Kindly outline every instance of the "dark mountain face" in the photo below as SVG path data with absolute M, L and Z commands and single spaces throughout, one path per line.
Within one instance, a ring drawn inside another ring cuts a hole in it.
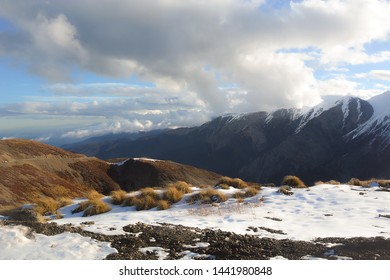
M 171 160 L 200 167 L 233 177 L 239 177 L 250 181 L 279 183 L 282 177 L 288 174 L 296 174 L 309 184 L 317 180 L 328 180 L 333 179 L 345 181 L 353 177 L 364 179 L 375 177 L 389 177 L 390 137 L 390 116 L 383 104 L 390 104 L 390 92 L 387 92 L 368 101 L 350 97 L 339 100 L 325 102 L 305 112 L 295 109 L 283 109 L 270 113 L 263 112 L 219 117 L 199 127 L 162 131 L 134 139 L 110 140 L 102 142 L 93 142 L 94 150 L 91 154 L 86 141 L 83 145 L 76 145 L 67 146 L 70 150 L 102 158 L 125 157 L 147 157 Z
M 214 185 L 222 175 L 211 172 L 186 165 L 180 164 L 170 161 L 153 160 L 144 158 L 140 159 L 129 159 L 119 164 L 111 164 L 109 171 L 109 175 L 126 191 L 133 191 L 141 188 L 150 186 L 157 187 L 165 187 L 172 183 L 183 181 L 195 186 L 208 185 Z

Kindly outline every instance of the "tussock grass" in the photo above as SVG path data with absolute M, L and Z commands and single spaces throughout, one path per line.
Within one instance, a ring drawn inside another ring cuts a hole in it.
M 281 184 L 284 185 L 290 186 L 291 187 L 300 188 L 304 188 L 306 187 L 302 180 L 296 176 L 290 175 L 288 175 L 284 177 Z
M 100 199 L 89 200 L 89 205 L 85 211 L 84 212 L 83 217 L 91 216 L 100 214 L 105 213 L 111 210 L 111 207 L 106 203 Z
M 230 188 L 231 187 L 227 184 L 223 183 L 222 184 L 218 184 L 218 188 L 219 187 L 222 189 L 226 190 Z
M 103 197 L 104 195 L 100 193 L 95 190 L 93 190 L 89 192 L 86 197 L 88 198 L 86 199 L 92 200 L 99 199 Z
M 339 181 L 335 180 L 331 180 L 324 183 L 334 185 L 340 185 L 341 183 Z
M 158 206 L 158 202 L 159 200 L 152 196 L 148 195 L 147 196 L 139 197 L 137 197 L 133 199 L 133 203 L 136 207 L 137 212 L 138 211 L 143 210 L 148 210 L 154 208 Z
M 73 203 L 73 200 L 69 198 L 63 197 L 59 199 L 58 202 L 58 208 L 61 208 L 69 205 Z
M 245 198 L 252 197 L 258 194 L 259 192 L 259 190 L 255 187 L 249 187 L 244 190 L 233 193 L 232 197 L 239 200 L 241 199 L 243 200 Z
M 259 189 L 255 187 L 248 187 L 245 191 L 244 196 L 247 197 L 252 197 L 258 194 L 259 193 Z
M 290 186 L 288 186 L 284 185 L 286 186 L 281 186 L 278 190 L 278 192 L 283 194 L 286 195 L 293 195 L 293 191 L 292 193 Z
M 221 177 L 217 183 L 216 186 L 220 186 L 222 184 L 234 187 L 234 188 L 243 189 L 248 187 L 248 185 L 246 182 L 239 178 L 232 178 L 224 176 L 225 177 Z
M 155 191 L 156 190 L 150 187 L 146 187 L 148 188 L 144 188 L 140 190 L 139 198 L 140 196 L 140 198 L 145 197 L 150 197 L 148 196 L 155 198 L 153 199 L 158 200 L 159 198 L 159 194 Z
M 127 197 L 124 201 L 123 206 L 135 206 L 137 211 L 144 210 L 148 210 L 154 208 L 158 206 L 158 202 L 161 200 L 159 194 L 152 188 L 143 188 L 145 189 L 141 189 L 139 194 L 135 196 L 131 196 Z
M 159 200 L 157 203 L 157 209 L 160 210 L 166 210 L 170 208 L 171 206 L 170 202 L 166 200 Z
M 347 184 L 349 185 L 366 187 L 370 187 L 372 183 L 377 183 L 380 187 L 385 188 L 389 188 L 390 186 L 390 180 L 378 179 L 373 178 L 369 180 L 361 180 L 357 178 L 351 178 Z
M 170 202 L 170 203 L 174 203 L 178 202 L 183 198 L 184 194 L 183 192 L 179 190 L 175 187 L 173 186 L 171 186 L 167 188 L 163 195 L 164 199 Z
M 34 207 L 34 211 L 40 215 L 55 214 L 59 207 L 59 205 L 57 201 L 50 197 L 44 197 L 37 199 L 35 202 L 36 206 Z
M 316 181 L 314 184 L 315 186 L 325 184 L 323 181 Z
M 192 204 L 193 203 L 198 202 L 202 204 L 207 204 L 218 203 L 226 201 L 228 198 L 224 193 L 213 188 L 208 188 L 206 189 L 202 189 L 200 192 L 190 196 L 186 203 L 188 203 Z
M 127 196 L 127 192 L 126 192 L 123 190 L 116 190 L 111 192 L 111 203 L 115 205 L 119 205 L 123 204 Z
M 192 186 L 189 184 L 183 181 L 178 181 L 174 183 L 168 185 L 168 189 L 169 187 L 173 187 L 175 188 L 179 191 L 185 194 L 193 192 L 192 191 Z
M 72 214 L 78 213 L 86 210 L 90 205 L 91 201 L 89 200 L 85 201 L 84 201 L 78 204 L 78 207 L 71 211 Z

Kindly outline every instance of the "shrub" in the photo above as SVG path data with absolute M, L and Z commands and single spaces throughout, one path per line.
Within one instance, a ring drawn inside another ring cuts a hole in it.
M 40 198 L 35 201 L 36 205 L 34 208 L 34 211 L 39 214 L 42 215 L 51 214 L 55 214 L 59 207 L 58 203 L 53 198 L 49 197 L 42 197 L 44 198 Z
M 302 188 L 306 187 L 304 183 L 296 176 L 290 175 L 286 176 L 285 176 L 282 181 L 282 185 L 286 185 L 291 187 Z
M 239 178 L 234 178 L 234 179 L 224 176 L 226 177 L 221 177 L 216 185 L 217 186 L 223 184 L 234 187 L 234 188 L 243 189 L 248 187 L 248 184 Z
M 290 186 L 288 186 L 284 185 L 286 186 L 281 186 L 278 191 L 278 192 L 283 194 L 286 195 L 293 195 L 293 191 L 292 193 Z
M 192 203 L 199 202 L 202 204 L 210 204 L 218 202 L 223 202 L 227 200 L 228 199 L 226 195 L 222 192 L 214 189 L 212 188 L 208 188 L 202 190 L 198 193 L 191 196 L 187 201 L 188 203 Z
M 168 188 L 171 187 L 177 188 L 176 189 L 184 194 L 191 193 L 192 191 L 192 186 L 189 184 L 183 181 L 178 181 L 176 182 L 168 185 Z
M 184 194 L 182 191 L 173 186 L 171 186 L 167 188 L 163 196 L 165 200 L 169 201 L 171 203 L 175 203 L 179 201 L 183 198 Z
M 116 190 L 111 192 L 111 202 L 116 205 L 119 205 L 123 204 L 127 196 L 127 192 L 126 192 L 123 190 Z
M 83 217 L 91 216 L 100 214 L 105 213 L 111 210 L 111 207 L 106 203 L 100 199 L 96 199 L 88 201 L 90 202 L 88 207 L 84 212 Z
M 169 209 L 171 205 L 170 205 L 169 201 L 165 200 L 159 200 L 157 203 L 157 209 L 160 210 L 164 210 Z

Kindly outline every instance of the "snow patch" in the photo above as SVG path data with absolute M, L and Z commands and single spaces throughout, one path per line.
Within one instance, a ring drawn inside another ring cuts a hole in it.
M 211 260 L 215 259 L 215 256 L 211 255 L 201 254 L 192 252 L 188 250 L 182 252 L 180 253 L 184 256 L 179 260 L 185 260 L 202 259 L 206 259 Z
M 139 251 L 144 254 L 155 254 L 158 258 L 158 260 L 163 260 L 167 259 L 169 255 L 168 250 L 161 247 L 143 247 L 145 248 L 140 248 Z
M 219 229 L 240 234 L 250 234 L 265 237 L 280 239 L 304 240 L 309 241 L 319 237 L 354 237 L 359 236 L 366 237 L 383 236 L 389 239 L 390 233 L 387 219 L 380 219 L 379 214 L 390 215 L 390 207 L 385 207 L 390 199 L 390 192 L 378 192 L 379 187 L 364 188 L 355 186 L 322 184 L 305 189 L 294 189 L 294 194 L 290 196 L 283 195 L 277 192 L 278 188 L 263 187 L 259 194 L 253 197 L 245 199 L 243 203 L 239 203 L 232 197 L 225 202 L 213 205 L 186 204 L 186 198 L 201 190 L 194 187 L 194 193 L 185 195 L 181 201 L 172 205 L 170 209 L 159 211 L 155 209 L 138 211 L 133 207 L 123 207 L 111 204 L 112 210 L 103 214 L 86 218 L 78 214 L 72 215 L 70 211 L 77 205 L 70 206 L 60 209 L 65 218 L 54 221 L 60 224 L 72 223 L 76 225 L 86 221 L 91 221 L 95 223 L 88 226 L 88 231 L 106 234 L 125 234 L 122 227 L 129 224 L 143 223 L 157 226 L 163 223 L 202 228 Z M 265 230 L 247 231 L 251 226 L 256 228 L 260 225 L 268 229 L 281 231 L 287 235 L 270 232 Z M 236 190 L 231 189 L 227 190 L 219 190 L 230 197 Z M 365 196 L 358 195 L 364 190 Z
M 125 164 L 129 159 L 127 159 L 121 162 L 115 163 L 114 164 L 114 165 L 119 166 L 121 166 Z
M 144 161 L 157 162 L 161 160 L 156 159 L 146 158 L 144 157 L 142 158 L 133 158 L 133 160 L 138 161 Z
M 47 236 L 40 234 L 31 234 L 29 228 L 22 226 L 2 226 L 0 229 L 0 259 L 15 260 L 74 260 L 79 260 L 84 259 L 88 260 L 97 259 L 103 259 L 108 255 L 112 253 L 117 253 L 116 249 L 112 248 L 108 242 L 102 242 L 74 233 L 64 233 L 52 236 Z

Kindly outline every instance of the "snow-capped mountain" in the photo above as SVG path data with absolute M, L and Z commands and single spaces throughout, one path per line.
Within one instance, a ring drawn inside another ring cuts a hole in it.
M 340 180 L 347 180 L 353 177 L 367 178 L 376 177 L 388 177 L 390 170 L 390 130 L 390 110 L 386 109 L 390 101 L 390 92 L 385 92 L 366 101 L 356 97 L 326 97 L 322 103 L 312 108 L 304 109 L 282 109 L 271 112 L 260 112 L 244 114 L 233 114 L 219 117 L 198 127 L 169 130 L 153 135 L 131 140 L 123 138 L 110 140 L 100 144 L 94 141 L 94 153 L 88 153 L 88 142 L 67 146 L 70 150 L 104 158 L 123 157 L 139 157 L 146 156 L 155 158 L 168 159 L 197 166 L 223 174 L 260 182 L 279 182 L 284 175 L 295 174 L 308 181 L 335 179 Z

